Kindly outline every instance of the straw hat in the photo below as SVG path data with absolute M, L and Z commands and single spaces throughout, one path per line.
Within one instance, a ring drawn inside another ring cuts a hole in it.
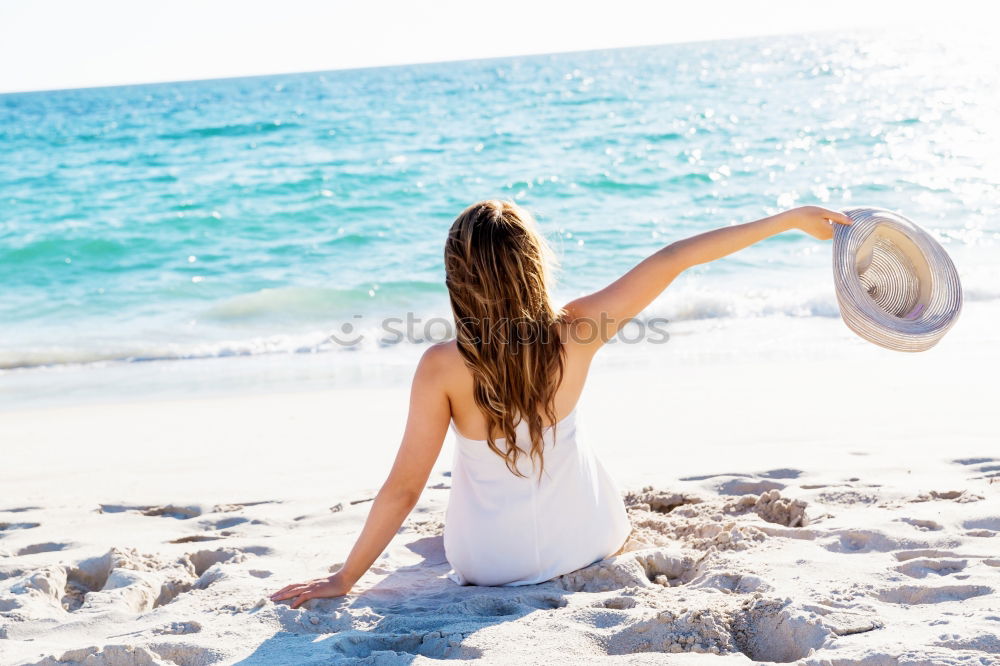
M 886 348 L 901 351 L 923 351 L 935 345 L 958 319 L 962 305 L 961 285 L 954 265 L 946 252 L 932 236 L 904 216 L 888 210 L 875 208 L 854 208 L 843 212 L 853 220 L 853 225 L 834 224 L 833 265 L 834 281 L 841 314 L 844 321 L 859 336 Z

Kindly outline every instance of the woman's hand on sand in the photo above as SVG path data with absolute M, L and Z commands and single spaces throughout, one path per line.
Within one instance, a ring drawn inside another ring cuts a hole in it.
M 289 585 L 271 595 L 270 599 L 275 602 L 292 599 L 291 608 L 296 609 L 307 600 L 315 598 L 328 598 L 346 595 L 352 587 L 338 572 L 326 578 L 316 579 L 302 583 Z
M 820 240 L 830 240 L 834 234 L 834 224 L 843 224 L 848 225 L 852 224 L 852 220 L 842 213 L 817 206 L 804 206 L 785 211 L 779 215 L 786 218 L 790 225 L 803 231 Z

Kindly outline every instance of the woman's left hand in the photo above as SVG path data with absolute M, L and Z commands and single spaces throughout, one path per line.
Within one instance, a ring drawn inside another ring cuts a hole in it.
M 346 595 L 352 587 L 338 572 L 326 578 L 316 579 L 302 583 L 289 585 L 271 595 L 270 599 L 276 602 L 294 598 L 291 604 L 291 608 L 296 609 L 307 600 L 315 598 L 328 598 Z

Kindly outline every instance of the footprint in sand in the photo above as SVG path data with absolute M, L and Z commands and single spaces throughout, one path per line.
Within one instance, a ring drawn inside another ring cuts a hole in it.
M 877 530 L 845 529 L 832 531 L 835 539 L 824 544 L 824 548 L 832 552 L 843 553 L 889 552 L 904 549 L 912 549 L 929 546 L 926 542 L 897 539 Z
M 967 520 L 961 524 L 967 530 L 964 535 L 979 538 L 992 538 L 1000 535 L 1000 517 L 989 517 Z
M 700 560 L 690 555 L 669 552 L 664 548 L 655 548 L 629 552 L 622 555 L 604 560 L 574 572 L 559 577 L 555 580 L 562 589 L 575 592 L 601 592 L 633 586 L 640 587 L 677 587 L 691 582 L 701 571 L 699 564 Z
M 632 507 L 640 507 L 652 512 L 660 514 L 667 514 L 679 507 L 691 504 L 699 504 L 704 500 L 693 495 L 666 491 L 657 491 L 651 486 L 646 486 L 639 493 L 631 492 L 626 493 L 624 500 L 626 505 Z
M 9 588 L 9 593 L 0 599 L 0 605 L 9 610 L 19 608 L 34 595 L 39 594 L 53 606 L 71 614 L 83 609 L 91 612 L 143 613 L 172 602 L 190 590 L 206 588 L 220 578 L 223 572 L 217 565 L 241 563 L 254 551 L 265 552 L 266 548 L 223 548 L 199 551 L 172 558 L 142 554 L 133 549 L 114 548 L 103 555 L 78 561 L 74 564 L 49 566 L 25 574 Z
M 972 530 L 963 533 L 967 536 L 979 538 L 991 538 L 996 536 L 998 533 L 992 530 L 980 529 Z
M 798 478 L 803 474 L 802 470 L 787 468 L 781 468 L 759 473 L 759 476 L 767 478 L 794 479 Z
M 433 659 L 476 659 L 482 656 L 482 650 L 465 644 L 468 637 L 479 629 L 567 605 L 563 595 L 549 587 L 540 586 L 529 590 L 522 588 L 496 588 L 485 594 L 473 587 L 462 591 L 458 600 L 451 598 L 444 604 L 440 595 L 415 595 L 390 601 L 388 607 L 374 602 L 365 614 L 374 624 L 360 623 L 350 613 L 334 611 L 314 612 L 307 607 L 336 609 L 343 603 L 342 599 L 310 601 L 302 609 L 292 610 L 284 605 L 275 605 L 274 610 L 284 631 L 297 634 L 323 634 L 323 642 L 333 654 L 327 659 L 334 662 L 377 659 L 375 663 L 383 663 L 386 653 L 396 653 L 395 657 L 389 656 L 389 663 L 409 663 L 417 655 Z
M 23 556 L 58 551 L 63 550 L 70 545 L 66 543 L 50 542 L 34 544 L 19 549 L 16 553 L 17 556 Z
M 203 542 L 220 540 L 234 535 L 230 528 L 244 524 L 263 524 L 264 521 L 254 520 L 241 516 L 230 516 L 215 518 L 208 518 L 211 514 L 236 512 L 248 507 L 276 502 L 270 499 L 256 502 L 217 504 L 207 513 L 202 506 L 170 504 L 160 505 L 138 505 L 100 504 L 98 513 L 120 513 L 129 512 L 151 517 L 164 517 L 184 521 L 200 517 L 199 527 L 204 531 L 219 531 L 214 534 L 188 534 L 169 540 L 168 543 L 177 544 Z
M 220 540 L 226 537 L 222 536 L 201 535 L 190 535 L 188 536 L 180 537 L 169 541 L 169 543 L 174 544 L 194 543 Z
M 608 655 L 622 655 L 642 652 L 731 654 L 741 653 L 755 662 L 791 662 L 801 659 L 839 635 L 870 631 L 882 625 L 869 618 L 824 618 L 817 622 L 813 616 L 783 600 L 765 598 L 760 594 L 755 594 L 730 607 L 711 605 L 693 610 L 686 606 L 657 610 L 645 619 L 632 623 L 601 641 Z
M 943 529 L 943 526 L 936 522 L 937 521 L 922 519 L 918 519 L 903 517 L 903 518 L 896 519 L 913 526 L 922 531 L 938 531 Z
M 675 653 L 706 653 L 715 654 L 740 652 L 744 649 L 732 628 L 730 615 L 721 609 L 712 607 L 688 613 L 686 609 L 660 609 L 636 622 L 634 614 L 617 613 L 610 609 L 602 618 L 605 625 L 622 627 L 601 640 L 606 655 L 627 655 L 644 652 Z M 667 657 L 661 657 L 666 664 Z
M 939 500 L 953 501 L 961 504 L 975 502 L 985 499 L 982 496 L 966 490 L 954 490 L 936 491 L 932 490 L 927 493 L 923 493 L 908 501 L 915 503 L 929 502 Z
M 990 516 L 965 521 L 962 525 L 964 529 L 982 529 L 1000 533 L 1000 516 Z
M 716 491 L 722 495 L 745 495 L 749 494 L 758 495 L 770 490 L 781 490 L 785 488 L 785 484 L 766 479 L 752 480 L 739 478 L 735 478 L 723 482 L 716 486 Z
M 955 552 L 944 550 L 924 548 L 925 549 L 902 550 L 891 554 L 900 562 L 908 561 L 917 558 L 959 558 L 964 557 Z
M 755 662 L 792 662 L 807 656 L 812 650 L 827 644 L 838 636 L 867 632 L 882 627 L 877 619 L 856 613 L 842 613 L 825 608 L 817 621 L 816 614 L 795 606 L 788 600 L 771 599 L 758 592 L 722 605 L 718 603 L 702 604 L 679 595 L 649 597 L 648 593 L 627 588 L 616 596 L 598 600 L 584 608 L 573 608 L 569 612 L 585 612 L 588 623 L 613 631 L 603 633 L 600 645 L 606 655 L 625 655 L 643 652 L 672 654 L 676 653 L 731 654 L 741 653 Z M 674 600 L 670 608 L 661 606 L 667 599 Z M 647 612 L 635 613 L 637 606 Z
M 39 527 L 41 523 L 33 522 L 22 522 L 16 523 L 0 522 L 0 536 L 4 536 L 4 532 L 9 532 L 14 530 L 27 529 L 31 529 Z
M 818 494 L 815 499 L 821 503 L 837 505 L 867 505 L 876 503 L 879 499 L 878 495 L 853 489 L 837 490 L 831 489 Z
M 214 649 L 197 645 L 174 642 L 163 642 L 142 647 L 131 643 L 121 644 L 107 644 L 102 647 L 92 646 L 66 651 L 60 657 L 50 656 L 33 664 L 33 666 L 63 666 L 70 664 L 190 664 L 216 663 L 217 655 Z M 185 623 L 173 623 L 178 625 L 197 626 L 197 630 L 182 633 L 194 633 L 201 630 L 198 622 L 190 621 Z M 172 632 L 168 628 L 164 635 L 168 635 Z M 159 633 L 153 629 L 154 634 Z
M 905 585 L 894 588 L 883 590 L 879 593 L 877 598 L 884 602 L 908 605 L 942 603 L 957 601 L 961 601 L 978 596 L 988 595 L 994 592 L 993 588 L 981 585 L 955 585 L 933 586 Z
M 176 544 L 215 541 L 238 535 L 229 528 L 244 524 L 259 524 L 263 521 L 252 520 L 244 517 L 235 516 L 235 517 L 224 518 L 215 520 L 206 520 L 200 521 L 199 526 L 203 531 L 215 533 L 203 534 L 192 534 L 179 537 L 168 542 Z
M 976 465 L 993 462 L 997 461 L 997 458 L 983 457 L 974 458 L 957 459 L 952 461 L 953 463 L 966 466 Z
M 895 570 L 908 576 L 914 578 L 924 578 L 930 575 L 946 576 L 957 573 L 965 569 L 967 565 L 967 560 L 963 559 L 936 559 L 917 558 L 911 559 L 895 568 Z
M 98 510 L 99 513 L 108 513 L 137 512 L 144 516 L 167 517 L 182 520 L 186 520 L 200 516 L 203 512 L 201 507 L 197 506 L 181 506 L 170 504 L 166 505 L 144 506 L 105 504 L 101 504 Z
M 770 490 L 782 490 L 788 485 L 773 479 L 795 479 L 803 473 L 799 470 L 783 468 L 754 474 L 736 473 L 713 474 L 685 477 L 680 480 L 685 481 L 698 481 L 717 480 L 712 484 L 712 489 L 719 494 L 735 496 L 750 494 L 759 495 Z
M 222 530 L 234 527 L 242 524 L 252 522 L 248 518 L 240 516 L 234 516 L 215 520 L 204 520 L 199 523 L 205 530 Z
M 953 461 L 954 463 L 965 466 L 971 470 L 982 475 L 971 478 L 980 479 L 991 479 L 1000 478 L 1000 459 L 988 457 L 972 458 L 958 459 Z
M 482 657 L 482 651 L 476 648 L 463 646 L 462 642 L 468 637 L 468 633 L 457 632 L 445 634 L 439 631 L 433 631 L 426 633 L 419 631 L 404 635 L 392 634 L 377 634 L 353 630 L 339 633 L 330 640 L 332 649 L 336 655 L 357 659 L 371 658 L 374 653 L 401 653 L 400 658 L 404 655 L 428 657 L 432 659 L 476 659 Z
M 66 664 L 156 664 L 164 663 L 155 649 L 131 645 L 112 645 L 100 647 L 94 646 L 66 651 L 59 657 L 50 656 L 33 664 L 33 666 L 62 666 Z M 177 658 L 179 654 L 188 650 L 172 650 L 172 657 Z

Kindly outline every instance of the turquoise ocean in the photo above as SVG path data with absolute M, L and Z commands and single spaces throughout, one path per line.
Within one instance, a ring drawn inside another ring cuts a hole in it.
M 533 211 L 561 261 L 557 294 L 564 300 L 602 286 L 662 245 L 689 235 L 807 203 L 839 208 L 869 204 L 898 210 L 934 233 L 959 265 L 968 302 L 999 299 L 1000 99 L 997 52 L 970 42 L 868 32 L 779 37 L 276 76 L 0 95 L 0 400 L 12 405 L 114 390 L 124 395 L 224 381 L 254 388 L 286 388 L 350 378 L 407 363 L 426 343 L 445 334 L 449 310 L 443 282 L 442 248 L 445 231 L 464 206 L 483 198 L 509 198 Z M 684 275 L 643 317 L 665 319 L 682 331 L 719 321 L 754 320 L 747 332 L 791 319 L 840 324 L 830 276 L 829 247 L 794 231 Z

